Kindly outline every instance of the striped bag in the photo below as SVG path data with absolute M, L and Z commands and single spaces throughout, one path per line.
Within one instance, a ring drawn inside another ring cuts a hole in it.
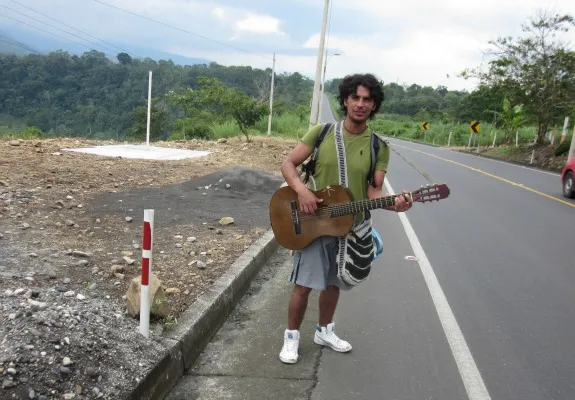
M 338 263 L 338 277 L 344 283 L 350 286 L 354 286 L 364 281 L 370 273 L 372 264 L 375 257 L 375 247 L 371 215 L 369 211 L 365 211 L 365 217 L 363 221 L 355 225 L 353 229 L 346 235 L 339 238 L 339 245 L 337 257 Z M 340 185 L 347 187 L 348 185 L 347 169 L 344 143 L 342 133 L 342 126 L 343 122 L 339 121 L 336 125 L 335 130 L 335 140 L 338 153 L 339 169 L 339 177 Z

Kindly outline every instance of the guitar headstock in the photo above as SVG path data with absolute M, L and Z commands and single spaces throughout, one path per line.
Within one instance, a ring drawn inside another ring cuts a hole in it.
M 429 185 L 429 184 L 412 192 L 413 201 L 416 202 L 421 202 L 421 203 L 437 201 L 448 197 L 450 193 L 450 190 L 446 184 L 437 184 Z

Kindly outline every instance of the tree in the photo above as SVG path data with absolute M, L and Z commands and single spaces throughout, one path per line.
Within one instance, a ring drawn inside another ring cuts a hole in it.
M 186 116 L 191 116 L 192 121 L 199 121 L 198 116 L 202 116 L 201 121 L 222 122 L 228 119 L 234 119 L 242 133 L 249 139 L 248 130 L 258 122 L 269 110 L 267 106 L 252 99 L 247 94 L 225 85 L 218 78 L 204 77 L 198 77 L 197 82 L 200 87 L 196 89 L 187 89 L 182 92 L 170 92 L 167 96 L 169 103 L 175 105 L 184 110 Z
M 168 126 L 168 114 L 163 104 L 161 103 L 159 98 L 153 98 L 152 102 L 150 124 L 150 141 L 160 139 L 166 135 Z M 147 106 L 139 106 L 134 111 L 134 120 L 129 132 L 129 136 L 137 140 L 145 140 L 147 133 Z
M 534 117 L 537 125 L 537 142 L 542 144 L 550 122 L 562 114 L 570 113 L 575 104 L 575 53 L 569 50 L 566 45 L 555 38 L 558 34 L 567 32 L 575 23 L 573 17 L 569 15 L 550 14 L 549 12 L 540 12 L 521 27 L 526 36 L 519 38 L 503 37 L 489 43 L 494 46 L 487 54 L 496 57 L 489 62 L 488 72 L 476 70 L 466 70 L 462 75 L 466 77 L 478 77 L 484 85 L 501 87 L 512 104 L 524 104 L 527 112 Z
M 233 100 L 231 104 L 231 113 L 241 131 L 246 137 L 247 141 L 250 141 L 248 130 L 252 127 L 268 113 L 269 109 L 265 104 L 259 103 L 240 92 L 230 92 L 231 101 Z
M 527 118 L 524 112 L 524 107 L 522 104 L 513 106 L 509 100 L 510 99 L 504 98 L 503 103 L 502 112 L 498 114 L 500 124 L 503 128 L 504 132 L 504 141 L 507 143 L 511 142 L 512 136 L 517 130 L 527 122 Z
M 122 52 L 117 55 L 117 58 L 121 65 L 131 64 L 132 62 L 132 57 L 128 54 L 124 52 Z

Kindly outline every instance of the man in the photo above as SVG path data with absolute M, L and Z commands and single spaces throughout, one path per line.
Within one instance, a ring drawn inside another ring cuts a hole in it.
M 314 343 L 327 346 L 338 352 L 349 352 L 353 347 L 346 341 L 341 339 L 336 335 L 333 317 L 339 297 L 340 289 L 350 289 L 338 278 L 336 257 L 338 250 L 338 238 L 325 236 L 317 239 L 304 249 L 294 253 L 294 268 L 289 281 L 295 284 L 291 294 L 288 312 L 288 326 L 284 333 L 284 342 L 280 355 L 280 361 L 291 364 L 298 361 L 299 331 L 307 306 L 309 295 L 312 289 L 321 290 L 319 298 L 319 320 L 315 330 Z M 384 99 L 382 84 L 371 74 L 356 74 L 345 78 L 339 88 L 339 104 L 346 115 L 342 130 L 348 178 L 348 186 L 355 200 L 379 198 L 385 196 L 382 189 L 389 158 L 389 148 L 381 142 L 377 160 L 373 186 L 368 183 L 371 155 L 371 132 L 366 123 L 379 111 Z M 287 184 L 297 192 L 301 213 L 314 213 L 321 202 L 302 181 L 297 169 L 311 154 L 321 128 L 320 124 L 311 129 L 288 155 L 282 164 L 281 171 Z M 325 136 L 318 150 L 317 159 L 313 180 L 316 186 L 314 190 L 320 190 L 329 185 L 339 185 L 339 162 L 334 136 L 334 126 Z M 404 191 L 403 196 L 398 196 L 394 206 L 387 209 L 403 213 L 411 207 L 412 201 Z

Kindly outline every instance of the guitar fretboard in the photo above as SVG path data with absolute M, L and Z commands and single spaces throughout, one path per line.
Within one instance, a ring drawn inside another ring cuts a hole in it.
M 400 195 L 393 195 L 391 196 L 383 197 L 381 198 L 356 201 L 348 203 L 335 204 L 328 206 L 331 210 L 331 217 L 338 217 L 368 211 L 370 210 L 384 208 L 393 206 L 395 203 L 395 198 Z

